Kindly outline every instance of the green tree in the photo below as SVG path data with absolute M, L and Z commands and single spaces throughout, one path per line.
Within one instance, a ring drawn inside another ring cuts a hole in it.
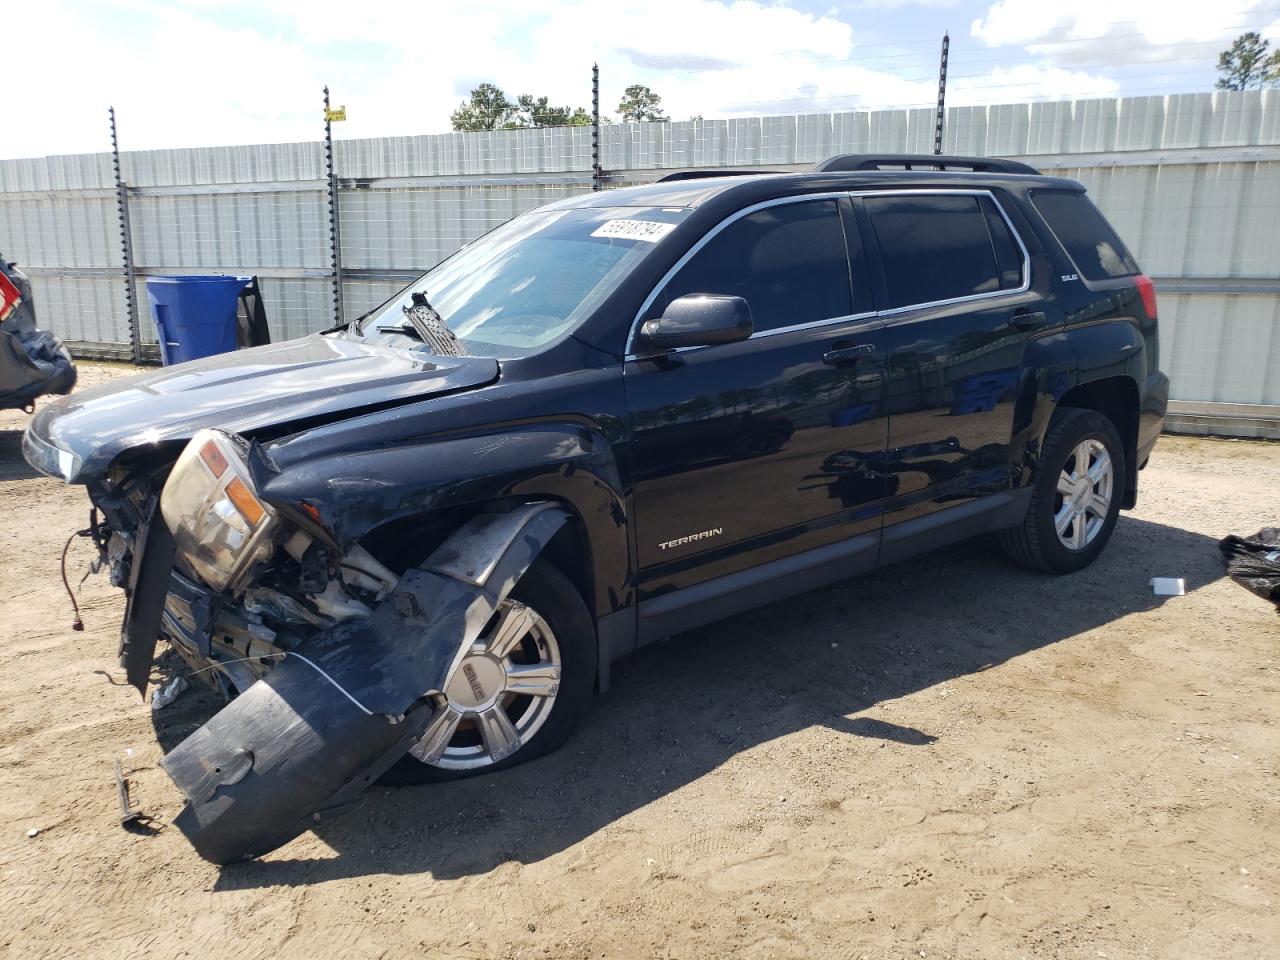
M 517 114 L 517 106 L 508 100 L 504 92 L 494 84 L 482 83 L 472 91 L 469 100 L 463 101 L 451 115 L 452 126 L 455 131 L 475 132 L 509 128 Z
M 523 94 L 513 103 L 502 90 L 494 84 L 483 83 L 471 91 L 470 99 L 461 103 L 451 115 L 452 128 L 456 131 L 470 132 L 543 127 L 590 125 L 591 115 L 583 108 L 558 107 L 549 105 L 549 98 Z
M 517 98 L 518 116 L 514 126 L 525 127 L 550 127 L 590 125 L 591 115 L 583 107 L 571 108 L 567 106 L 555 107 L 549 105 L 549 98 L 544 96 L 535 98 L 533 95 L 525 94 Z
M 661 109 L 662 98 L 645 85 L 634 84 L 627 87 L 617 109 L 624 122 L 664 122 L 669 119 Z
M 1280 85 L 1280 51 L 1269 52 L 1269 41 L 1262 38 L 1258 32 L 1249 31 L 1237 38 L 1229 49 L 1221 52 L 1218 62 L 1220 76 L 1215 87 L 1224 90 L 1243 90 Z

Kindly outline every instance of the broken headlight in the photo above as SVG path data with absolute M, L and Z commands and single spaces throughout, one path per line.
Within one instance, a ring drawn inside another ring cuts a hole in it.
M 173 466 L 159 501 L 163 518 L 174 536 L 176 548 L 195 572 L 209 586 L 218 591 L 238 592 L 250 568 L 271 556 L 280 522 L 274 510 L 257 496 L 240 448 L 226 433 L 204 429 L 195 435 Z

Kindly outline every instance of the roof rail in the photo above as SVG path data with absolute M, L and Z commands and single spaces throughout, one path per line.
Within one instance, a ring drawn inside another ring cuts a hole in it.
M 775 175 L 786 171 L 728 168 L 726 169 L 698 170 L 684 170 L 671 173 L 659 178 L 656 182 L 661 183 L 679 181 L 735 176 Z
M 868 171 L 890 169 L 921 170 L 966 170 L 979 173 L 1008 173 L 1028 175 L 1040 175 L 1038 171 L 1026 164 L 1017 161 L 998 158 L 938 155 L 884 154 L 848 154 L 834 156 L 818 164 L 812 169 L 816 172 Z

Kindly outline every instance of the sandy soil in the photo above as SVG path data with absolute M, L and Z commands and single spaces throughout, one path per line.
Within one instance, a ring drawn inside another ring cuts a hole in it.
M 100 577 L 83 585 L 85 633 L 72 633 L 57 560 L 66 535 L 86 521 L 84 492 L 33 476 L 18 453 L 23 414 L 0 412 L 0 561 L 5 588 L 0 633 L 0 954 L 15 957 L 656 957 L 1259 958 L 1280 956 L 1280 616 L 1224 576 L 1215 538 L 1280 521 L 1280 445 L 1164 438 L 1144 476 L 1140 509 L 1122 517 L 1109 550 L 1089 571 L 1055 580 L 1010 567 L 985 543 L 969 544 L 679 637 L 615 666 L 615 690 L 597 703 L 584 730 L 555 755 L 508 773 L 443 787 L 373 790 L 362 808 L 256 863 L 220 870 L 199 860 L 173 827 L 181 797 L 157 765 L 161 750 L 151 715 L 113 662 L 122 600 Z M 125 755 L 139 802 L 158 822 L 154 835 L 129 834 L 118 826 L 111 762 Z M 159 741 L 174 744 L 201 722 L 208 698 L 189 693 L 159 717 Z M 1146 583 L 1153 574 L 1186 577 L 1187 597 L 1155 599 Z M 84 365 L 83 383 L 114 375 L 111 367 Z M 91 559 L 86 543 L 71 546 L 73 571 Z

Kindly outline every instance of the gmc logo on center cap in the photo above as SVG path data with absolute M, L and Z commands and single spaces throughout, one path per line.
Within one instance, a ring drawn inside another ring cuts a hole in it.
M 482 686 L 479 681 L 478 676 L 473 666 L 469 664 L 463 664 L 463 670 L 464 674 L 477 701 L 483 701 L 486 697 L 485 693 Z

